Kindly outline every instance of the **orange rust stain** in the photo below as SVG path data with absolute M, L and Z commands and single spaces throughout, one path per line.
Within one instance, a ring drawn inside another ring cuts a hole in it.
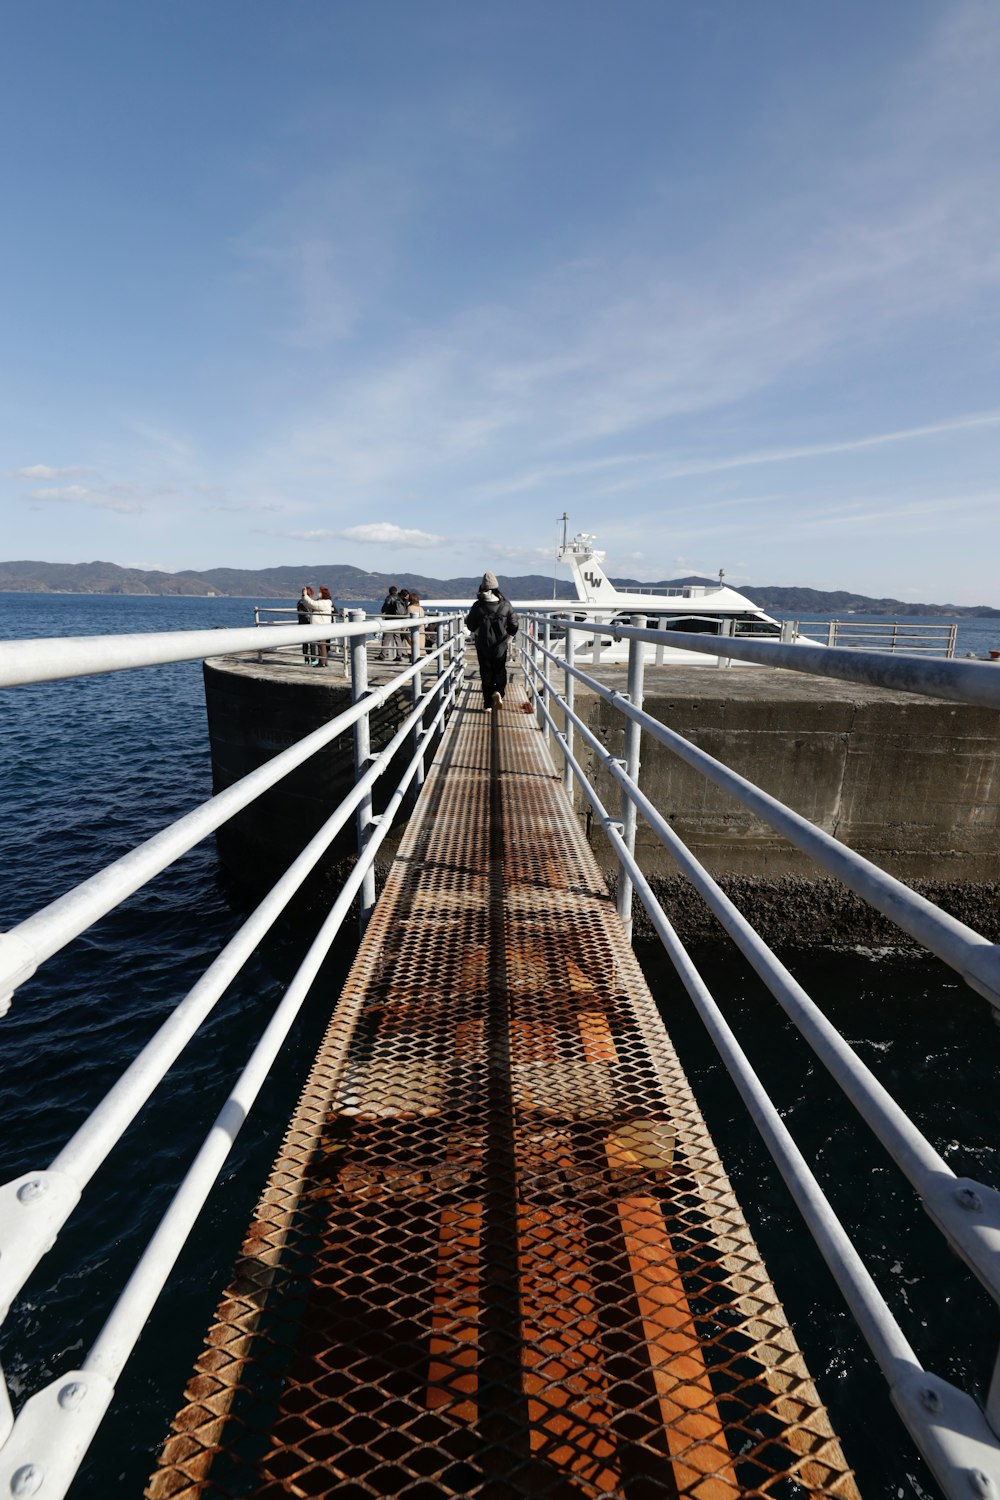
M 655 1199 L 638 1196 L 621 1199 L 619 1212 L 676 1481 L 680 1496 L 696 1495 L 698 1500 L 735 1500 L 740 1494 L 721 1420 L 660 1206 Z
M 460 1421 L 472 1423 L 477 1417 L 478 1361 L 478 1289 L 483 1210 L 482 1203 L 470 1203 L 459 1208 L 443 1209 L 441 1219 L 426 1401 L 429 1409 L 450 1408 L 450 1415 Z
M 618 1056 L 605 1014 L 600 1011 L 586 1011 L 580 1010 L 577 1017 L 585 1055 L 587 1062 L 602 1062 L 617 1063 Z
M 474 1018 L 458 1022 L 455 1028 L 455 1057 L 457 1061 L 467 1062 L 475 1060 L 483 1054 L 485 1043 L 485 1023 L 482 1018 Z
M 581 1492 L 597 1497 L 618 1492 L 620 1482 L 605 1379 L 602 1371 L 596 1303 L 589 1271 L 583 1225 L 573 1214 L 563 1213 L 556 1223 L 550 1209 L 522 1207 L 518 1215 L 522 1286 L 524 1389 L 527 1397 L 531 1448 L 548 1462 L 573 1477 Z
M 512 1064 L 517 1066 L 535 1063 L 552 1063 L 558 1061 L 558 1053 L 550 1024 L 519 1018 L 511 1018 L 510 1027 L 511 1053 Z
M 577 963 L 567 954 L 564 958 L 564 972 L 571 992 L 577 995 L 586 994 L 594 997 L 597 993 L 598 987 L 593 978 Z

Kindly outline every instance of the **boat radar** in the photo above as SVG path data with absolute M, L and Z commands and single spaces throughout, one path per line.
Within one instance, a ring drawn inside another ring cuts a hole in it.
M 615 605 L 620 601 L 618 591 L 605 574 L 601 566 L 606 553 L 594 547 L 595 535 L 580 532 L 567 543 L 565 537 L 557 552 L 558 561 L 566 563 L 572 571 L 579 599 L 583 602 L 598 604 L 603 603 Z

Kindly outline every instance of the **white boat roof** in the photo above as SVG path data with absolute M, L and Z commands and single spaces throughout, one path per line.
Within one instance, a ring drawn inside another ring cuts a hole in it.
M 605 554 L 595 548 L 593 534 L 579 533 L 569 542 L 564 542 L 557 552 L 557 560 L 569 566 L 577 591 L 576 597 L 511 599 L 515 608 L 527 610 L 571 610 L 579 604 L 614 613 L 645 613 L 651 617 L 657 615 L 731 615 L 748 614 L 767 620 L 771 618 L 753 601 L 721 582 L 686 585 L 672 589 L 650 589 L 620 590 L 607 578 L 601 565 Z M 471 609 L 473 598 L 428 598 L 423 603 L 440 607 Z

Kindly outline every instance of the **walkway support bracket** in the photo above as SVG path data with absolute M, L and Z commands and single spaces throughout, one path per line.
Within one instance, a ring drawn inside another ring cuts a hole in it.
M 19 1497 L 37 1496 L 42 1500 L 65 1495 L 114 1396 L 114 1383 L 93 1371 L 73 1370 L 56 1378 L 27 1401 L 6 1444 L 0 1450 L 0 1495 Z
M 0 1017 L 9 1011 L 14 992 L 36 972 L 37 956 L 32 948 L 13 932 L 0 933 Z

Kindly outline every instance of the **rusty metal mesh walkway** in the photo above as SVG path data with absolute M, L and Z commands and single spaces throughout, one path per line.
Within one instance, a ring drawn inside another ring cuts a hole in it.
M 513 691 L 501 716 L 462 708 L 454 718 L 349 977 L 147 1494 L 154 1500 L 337 1495 L 340 1500 L 618 1496 L 628 1499 L 856 1496 L 852 1477 L 589 850 L 569 809 L 541 738 Z

